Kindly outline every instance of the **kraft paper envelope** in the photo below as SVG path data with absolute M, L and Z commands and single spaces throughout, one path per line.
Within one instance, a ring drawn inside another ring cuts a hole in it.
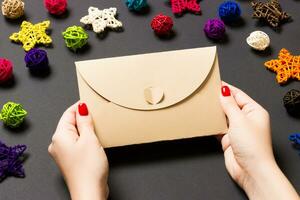
M 159 141 L 194 137 L 224 133 L 227 129 L 226 119 L 220 105 L 219 98 L 221 83 L 217 56 L 216 47 L 208 47 L 137 55 L 75 62 L 76 66 L 80 96 L 81 101 L 87 103 L 89 110 L 92 115 L 94 121 L 96 133 L 101 143 L 105 147 L 111 147 Z

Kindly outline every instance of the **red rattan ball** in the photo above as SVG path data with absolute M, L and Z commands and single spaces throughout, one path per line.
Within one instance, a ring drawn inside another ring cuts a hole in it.
M 162 35 L 160 36 L 169 35 L 171 33 L 173 25 L 173 21 L 171 17 L 161 14 L 159 14 L 152 19 L 151 26 L 154 31 L 157 35 Z
M 44 0 L 44 4 L 49 13 L 55 15 L 60 15 L 64 13 L 66 11 L 67 7 L 67 0 Z
M 11 61 L 7 59 L 3 58 L 0 58 L 0 83 L 4 83 L 5 82 L 11 78 L 13 73 L 13 65 Z

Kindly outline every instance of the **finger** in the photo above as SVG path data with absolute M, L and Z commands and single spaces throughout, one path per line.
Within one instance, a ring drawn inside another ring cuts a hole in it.
M 230 145 L 230 139 L 228 134 L 223 134 L 225 135 L 217 135 L 215 136 L 217 140 L 221 143 L 222 147 L 222 150 L 225 152 Z
M 71 141 L 76 141 L 78 138 L 78 133 L 76 127 L 76 111 L 77 103 L 75 103 L 75 104 L 68 108 L 64 113 L 61 118 L 59 122 L 55 133 L 52 138 L 52 141 L 63 140 L 63 141 L 67 141 L 71 139 Z
M 94 135 L 94 127 L 93 123 L 92 118 L 89 112 L 88 107 L 85 103 L 78 103 L 76 113 L 76 123 L 79 134 L 81 136 L 92 134 Z
M 50 145 L 48 147 L 48 152 L 51 156 L 53 151 L 53 146 L 51 142 Z
M 241 173 L 239 165 L 236 160 L 233 152 L 232 147 L 228 147 L 226 151 L 224 153 L 225 161 L 225 165 L 228 172 L 233 179 L 236 180 L 239 178 L 239 177 L 236 175 Z
M 242 115 L 242 113 L 237 103 L 234 98 L 231 94 L 230 88 L 226 85 L 223 85 L 221 89 L 221 93 L 222 93 L 220 96 L 221 105 L 225 113 L 228 118 L 229 122 L 240 118 Z
M 70 125 L 75 127 L 76 125 L 76 111 L 77 103 L 76 103 L 71 106 L 65 111 L 60 119 L 57 127 L 58 129 L 62 129 L 67 125 L 69 126 Z
M 224 135 L 224 134 L 219 134 L 221 135 L 216 135 L 215 137 L 220 143 L 222 139 Z
M 233 97 L 234 97 L 239 107 L 242 109 L 247 105 L 251 104 L 252 105 L 258 106 L 259 104 L 244 92 L 241 89 L 237 88 L 236 87 L 225 82 L 223 82 L 223 84 L 228 86 L 229 87 Z
M 223 136 L 221 142 L 223 151 L 225 152 L 227 150 L 230 145 L 230 139 L 228 134 L 227 134 Z

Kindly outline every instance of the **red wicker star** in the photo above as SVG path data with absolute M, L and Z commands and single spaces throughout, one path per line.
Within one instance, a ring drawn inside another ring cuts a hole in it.
M 279 52 L 278 59 L 274 59 L 266 62 L 264 64 L 268 69 L 277 73 L 276 79 L 279 84 L 285 84 L 291 78 L 298 80 L 300 80 L 300 56 L 294 56 L 286 49 L 284 48 Z
M 172 8 L 172 12 L 176 15 L 181 15 L 185 12 L 187 11 L 191 12 L 195 14 L 200 14 L 201 12 L 199 2 L 198 4 L 197 0 L 170 0 Z

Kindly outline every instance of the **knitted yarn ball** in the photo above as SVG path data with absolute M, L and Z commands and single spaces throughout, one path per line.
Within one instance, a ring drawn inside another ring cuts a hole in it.
M 66 44 L 66 46 L 74 51 L 81 48 L 85 45 L 86 45 L 89 37 L 88 35 L 82 27 L 78 26 L 70 26 L 72 27 L 68 27 L 62 34 Z
M 12 128 L 16 128 L 20 126 L 23 122 L 27 114 L 27 111 L 23 109 L 22 105 L 17 103 L 11 102 L 7 102 L 3 107 L 0 114 L 0 120 L 2 120 L 4 124 Z
M 295 134 L 291 134 L 289 137 L 289 140 L 299 147 L 300 150 L 300 133 L 293 133 Z
M 13 65 L 11 61 L 7 59 L 3 58 L 0 58 L 0 83 L 4 83 L 5 82 L 11 78 L 13 73 Z
M 298 90 L 292 89 L 285 94 L 283 98 L 283 102 L 286 109 L 289 114 L 295 116 L 299 116 L 300 114 L 300 91 Z
M 173 21 L 171 17 L 167 16 L 168 15 L 159 14 L 154 17 L 151 22 L 151 26 L 154 31 L 157 35 L 162 36 L 169 35 L 171 33 L 173 25 Z
M 225 22 L 231 22 L 235 21 L 240 18 L 241 13 L 241 9 L 238 3 L 231 1 L 224 1 L 219 7 L 219 15 L 221 19 Z
M 64 13 L 67 9 L 67 0 L 44 0 L 44 5 L 46 9 L 47 9 L 50 14 L 56 15 L 60 15 Z
M 32 49 L 26 53 L 24 60 L 25 60 L 26 66 L 27 67 L 31 70 L 41 70 L 49 67 L 48 65 L 49 63 L 47 55 L 47 52 L 44 50 L 36 48 L 34 48 Z
M 145 7 L 147 6 L 147 0 L 126 0 L 126 2 L 125 2 L 127 7 L 128 7 L 129 10 L 140 11 Z
M 24 15 L 24 9 L 25 3 L 21 0 L 4 0 L 2 3 L 2 14 L 6 17 L 12 19 L 16 19 Z
M 209 19 L 206 23 L 204 27 L 204 31 L 208 38 L 215 39 L 213 40 L 218 40 L 222 39 L 225 35 L 225 25 L 222 20 L 216 19 Z

